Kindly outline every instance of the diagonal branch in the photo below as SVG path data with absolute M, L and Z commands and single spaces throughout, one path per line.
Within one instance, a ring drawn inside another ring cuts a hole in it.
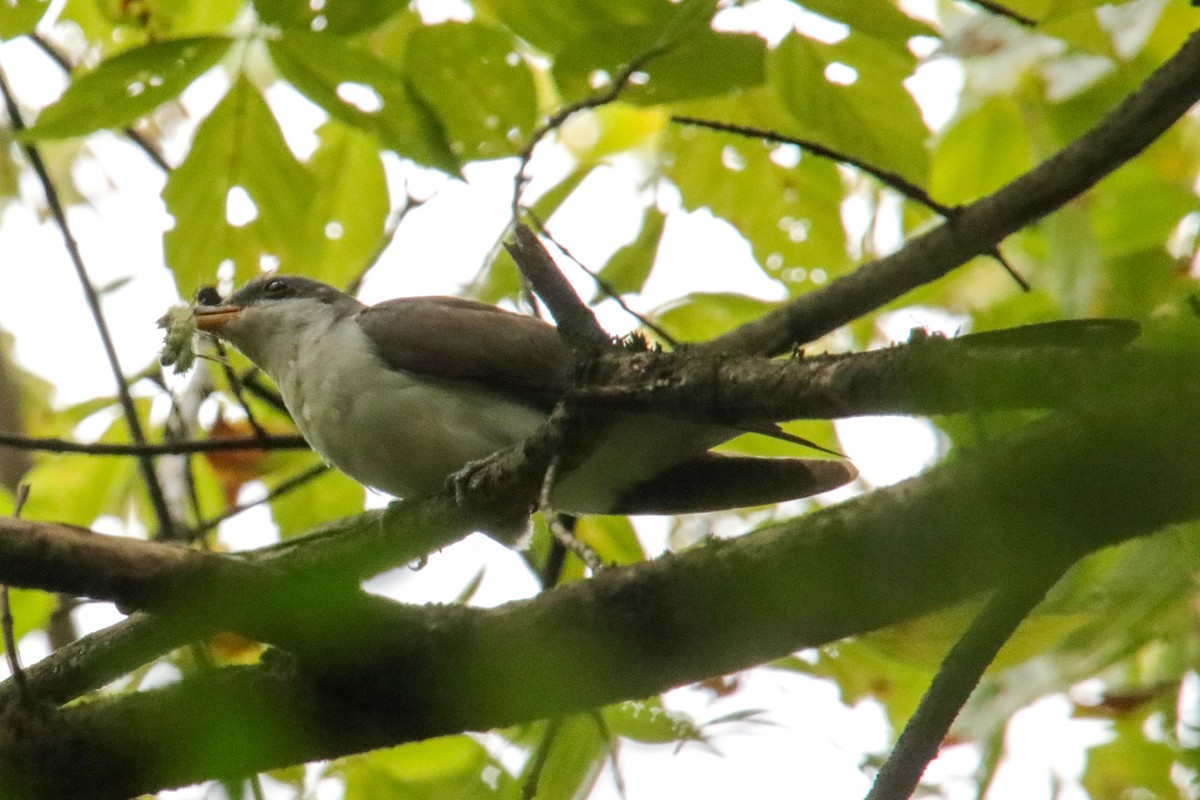
M 209 671 L 167 688 L 65 708 L 19 737 L 0 738 L 0 787 L 6 796 L 119 797 L 203 779 L 338 755 L 453 732 L 498 727 L 656 693 L 671 686 L 743 668 L 790 652 L 907 619 L 1018 579 L 1049 564 L 1066 564 L 1094 550 L 1200 516 L 1200 435 L 1190 403 L 1169 398 L 1147 400 L 1138 413 L 1099 414 L 1089 421 L 1059 420 L 1029 428 L 1019 438 L 932 469 L 927 475 L 738 539 L 718 542 L 663 560 L 625 567 L 493 610 L 361 603 L 352 617 L 312 601 L 307 626 L 293 635 L 311 639 L 336 660 L 315 671 L 280 656 L 260 666 Z M 1121 469 L 1095 470 L 1094 464 L 1118 464 Z M 90 769 L 68 768 L 84 759 Z
M 83 291 L 112 372 L 124 418 L 135 445 L 145 445 L 147 441 L 109 329 L 101 305 L 99 294 L 90 280 L 77 243 L 70 229 L 55 186 L 36 146 L 26 143 L 20 145 L 39 179 L 43 192 Z M 158 521 L 159 535 L 168 538 L 174 538 L 176 525 L 156 472 L 153 459 L 148 455 L 138 455 L 139 468 Z M 3 96 L 11 125 L 18 133 L 26 128 L 4 72 L 0 69 L 0 92 Z
M 925 284 L 934 281 L 972 258 L 992 251 L 1005 237 L 1056 210 L 1142 151 L 1200 100 L 1200 31 L 1196 31 L 1173 57 L 1158 68 L 1140 87 L 1087 133 L 1046 161 L 994 193 L 962 208 L 952 219 L 915 238 L 892 255 L 869 262 L 853 272 L 803 296 L 782 308 L 695 348 L 710 352 L 775 355 L 817 338 Z

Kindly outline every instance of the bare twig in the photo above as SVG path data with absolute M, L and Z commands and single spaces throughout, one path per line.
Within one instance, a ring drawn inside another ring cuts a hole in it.
M 254 432 L 257 438 L 262 439 L 270 436 L 258 421 L 246 398 L 241 381 L 233 369 L 228 359 L 228 354 L 224 343 L 219 339 L 213 337 L 216 347 L 218 356 L 215 360 L 220 366 L 237 404 L 245 414 L 248 423 Z
M 88 275 L 77 243 L 71 231 L 56 188 L 37 147 L 26 143 L 21 146 L 36 174 L 82 288 L 113 376 L 123 414 L 132 439 L 137 445 L 146 445 L 146 439 L 133 399 L 123 373 L 112 337 L 103 313 L 99 296 Z M 139 467 L 160 527 L 159 535 L 168 538 L 174 537 L 176 524 L 155 471 L 153 459 L 148 454 L 139 454 Z M 0 69 L 0 91 L 3 95 L 11 125 L 18 133 L 25 128 L 21 114 L 2 69 Z
M 666 46 L 661 44 L 653 47 L 632 60 L 617 72 L 605 89 L 591 96 L 559 109 L 531 134 L 529 141 L 519 155 L 519 164 L 515 179 L 511 205 L 512 219 L 514 223 L 519 220 L 521 208 L 521 196 L 528 181 L 527 169 L 535 148 L 550 133 L 561 127 L 567 119 L 578 112 L 606 105 L 616 100 L 625 89 L 633 75 L 641 70 L 652 60 L 666 51 Z
M 561 717 L 555 717 L 548 721 L 536 748 L 530 759 L 529 766 L 521 786 L 521 794 L 522 800 L 533 800 L 537 795 L 541 775 L 548 760 L 549 753 L 563 722 Z
M 814 141 L 784 135 L 772 130 L 701 119 L 687 116 L 677 115 L 671 118 L 675 122 L 785 144 L 794 145 L 815 155 L 852 166 L 870 175 L 909 199 L 922 204 L 949 220 L 953 220 L 959 212 L 959 207 L 947 206 L 937 201 L 923 188 L 892 171 L 880 168 L 850 154 L 836 150 Z M 1000 253 L 996 246 L 990 253 L 1023 291 L 1031 291 L 1031 286 Z
M 894 172 L 880 168 L 859 158 L 811 140 L 788 136 L 772 130 L 681 115 L 672 115 L 671 121 L 680 124 L 689 125 L 777 143 L 794 145 L 809 153 L 854 167 L 870 175 L 908 198 L 924 205 L 947 218 L 952 218 L 958 209 L 947 206 L 933 199 L 925 189 Z
M 966 0 L 966 1 L 995 15 L 1003 17 L 1026 27 L 1035 27 L 1039 24 L 1037 20 L 1019 13 L 991 0 Z
M 32 437 L 16 434 L 0 433 L 0 445 L 19 449 L 60 453 L 80 453 L 107 456 L 159 456 L 224 451 L 262 449 L 271 450 L 298 449 L 309 449 L 307 442 L 299 435 L 272 435 L 231 439 L 186 440 L 157 444 L 148 443 L 138 444 L 81 443 L 57 438 Z

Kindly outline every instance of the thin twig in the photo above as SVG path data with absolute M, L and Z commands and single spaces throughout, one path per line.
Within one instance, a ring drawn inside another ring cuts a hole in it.
M 880 168 L 854 156 L 831 148 L 811 140 L 788 136 L 770 130 L 679 115 L 671 117 L 673 122 L 711 129 L 752 138 L 759 138 L 777 143 L 794 145 L 815 155 L 857 168 L 908 198 L 925 206 L 952 222 L 960 212 L 960 207 L 948 206 L 937 201 L 923 188 L 894 172 Z M 990 253 L 1023 291 L 1030 292 L 1031 286 L 1000 253 L 996 246 Z
M 1027 27 L 1035 27 L 1039 24 L 1037 20 L 1019 13 L 991 0 L 964 0 L 987 11 L 995 15 L 1000 16 Z
M 772 130 L 681 115 L 672 115 L 671 121 L 678 124 L 689 125 L 782 144 L 794 145 L 809 153 L 857 168 L 908 198 L 924 205 L 946 218 L 954 218 L 958 208 L 945 205 L 932 198 L 925 189 L 894 172 L 880 168 L 854 156 L 811 140 L 788 136 Z
M 222 340 L 214 338 L 218 356 L 215 360 L 220 366 L 237 404 L 245 414 L 248 423 L 254 432 L 256 437 L 262 439 L 269 435 L 258 421 L 245 396 L 242 384 L 229 362 L 227 350 Z
M 926 768 L 936 755 L 954 720 L 996 655 L 1061 574 L 1061 569 L 1048 569 L 1044 575 L 1030 577 L 1019 585 L 1000 587 L 945 658 L 915 712 L 906 725 L 865 800 L 906 800 L 911 796 Z
M 909 240 L 899 251 L 872 261 L 822 287 L 802 295 L 781 308 L 696 347 L 710 352 L 778 354 L 813 340 L 901 296 L 915 288 L 937 280 L 977 255 L 990 253 L 1007 236 L 1058 209 L 1146 148 L 1184 115 L 1200 98 L 1200 33 L 1193 33 L 1178 51 L 1086 133 L 1031 170 L 992 193 L 960 209 L 954 219 Z
M 644 68 L 649 62 L 666 51 L 666 46 L 660 44 L 653 47 L 632 60 L 617 72 L 607 88 L 593 95 L 559 109 L 531 134 L 529 141 L 519 155 L 519 164 L 515 179 L 511 205 L 512 219 L 514 223 L 520 218 L 520 203 L 524 188 L 528 181 L 527 169 L 536 146 L 550 133 L 561 127 L 569 117 L 578 112 L 606 105 L 616 100 L 625 89 L 633 75 Z
M 0 584 L 0 622 L 7 663 L 21 699 L 27 705 L 32 705 L 32 697 L 25 674 L 20 663 L 15 634 L 15 623 L 11 606 L 10 589 L 8 584 Z M 14 504 L 13 516 L 19 518 L 29 495 L 30 485 L 22 482 L 17 488 Z
M 225 521 L 247 510 L 269 502 L 296 489 L 318 477 L 328 472 L 330 468 L 323 463 L 301 472 L 280 482 L 263 497 L 252 502 L 237 505 L 208 520 L 202 522 L 194 528 L 193 533 L 197 536 L 215 528 Z
M 631 308 L 623 299 L 613 286 L 598 273 L 588 267 L 569 250 L 566 246 L 556 239 L 547 226 L 530 211 L 526 212 L 544 236 L 561 252 L 589 276 L 604 295 L 615 302 L 624 311 L 638 321 L 639 324 L 655 333 L 661 340 L 672 347 L 676 347 L 678 343 L 671 335 L 646 316 Z
M 528 771 L 521 787 L 521 794 L 522 800 L 531 800 L 536 797 L 541 776 L 548 759 L 548 755 L 562 725 L 562 717 L 556 717 L 549 720 L 546 727 L 530 760 Z
M 70 229 L 56 189 L 37 147 L 24 142 L 21 146 L 36 174 L 82 288 L 113 376 L 125 420 L 134 443 L 145 446 L 146 439 L 133 399 L 123 373 L 112 337 L 103 313 L 99 296 L 87 273 L 78 245 Z M 153 460 L 148 454 L 139 454 L 139 467 L 160 527 L 159 535 L 168 538 L 174 537 L 175 522 L 169 508 L 161 485 L 156 474 Z M 3 95 L 11 125 L 18 133 L 26 128 L 4 72 L 0 68 L 0 91 Z
M 155 444 L 149 443 L 133 444 L 84 443 L 57 438 L 33 437 L 0 432 L 0 445 L 18 449 L 58 453 L 79 453 L 106 456 L 155 456 L 180 455 L 209 452 L 262 449 L 267 450 L 310 449 L 307 443 L 300 435 L 268 435 L 264 437 L 247 437 L 224 439 L 188 440 Z
M 392 244 L 400 226 L 409 213 L 425 204 L 428 200 L 418 200 L 405 190 L 405 203 L 395 211 L 386 223 L 382 236 L 378 245 L 363 267 L 355 277 L 345 288 L 346 293 L 356 295 L 368 271 L 374 267 L 387 249 Z

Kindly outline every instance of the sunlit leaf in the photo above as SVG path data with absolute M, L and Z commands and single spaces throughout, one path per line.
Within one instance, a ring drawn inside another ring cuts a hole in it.
M 775 308 L 775 304 L 741 295 L 726 293 L 704 294 L 697 293 L 685 296 L 652 316 L 678 341 L 700 341 L 717 336 L 739 325 L 759 317 Z
M 931 171 L 929 189 L 934 198 L 941 202 L 951 204 L 967 202 L 991 193 L 1031 167 L 1033 160 L 1031 146 L 1018 106 L 1007 98 L 994 97 L 953 123 L 943 134 L 935 150 Z
M 627 517 L 613 516 L 588 516 L 579 519 L 575 532 L 578 539 L 593 549 L 606 564 L 629 564 L 646 560 L 646 554 L 642 547 L 635 530 Z
M 448 23 L 420 28 L 409 37 L 405 61 L 405 71 L 409 82 L 424 104 L 440 121 L 452 152 L 462 160 L 492 159 L 519 153 L 523 148 L 537 121 L 537 100 L 532 73 L 516 48 L 516 42 L 504 30 L 477 23 Z
M 358 32 L 379 24 L 392 15 L 406 8 L 408 4 L 405 0 L 326 0 L 320 3 L 305 2 L 301 0 L 253 0 L 254 8 L 264 23 L 287 29 L 295 28 L 333 34 L 344 34 Z
M 57 102 L 42 111 L 34 125 L 23 134 L 31 139 L 79 136 L 101 129 L 123 126 L 145 115 L 165 102 L 174 99 L 199 76 L 217 63 L 229 49 L 233 40 L 219 37 L 200 37 L 149 44 L 126 51 L 101 63 L 96 69 L 77 78 Z
M 0 12 L 0 39 L 6 39 L 16 37 L 33 31 L 35 27 L 50 6 L 50 0 L 6 0 Z
M 903 54 L 867 36 L 853 36 L 831 46 L 792 33 L 771 53 L 768 62 L 769 83 L 806 136 L 877 168 L 887 170 L 919 185 L 923 184 L 929 167 L 925 144 L 928 133 L 914 99 L 905 91 L 902 81 L 910 76 L 916 63 L 908 53 Z
M 685 714 L 665 708 L 659 697 L 643 700 L 625 702 L 605 707 L 601 712 L 612 734 L 645 743 L 679 743 L 704 740 L 704 734 L 695 722 Z
M 185 296 L 200 286 L 212 282 L 218 265 L 227 260 L 235 265 L 238 284 L 256 276 L 264 265 L 276 263 L 285 271 L 300 259 L 296 231 L 302 229 L 317 186 L 311 175 L 289 150 L 273 115 L 255 88 L 244 78 L 238 80 L 197 131 L 187 158 L 169 177 L 162 194 L 168 210 L 175 218 L 175 226 L 164 235 L 165 258 Z M 241 200 L 240 218 L 229 220 L 229 206 L 237 197 Z
M 435 738 L 345 760 L 336 770 L 345 778 L 345 800 L 373 800 L 384 797 L 417 800 L 438 800 L 451 797 L 466 800 L 519 798 L 519 787 L 513 779 L 487 752 L 480 744 L 467 735 Z
M 290 29 L 268 43 L 272 58 L 282 77 L 336 119 L 376 136 L 383 146 L 417 162 L 452 172 L 457 171 L 458 161 L 451 151 L 440 124 L 413 92 L 405 75 L 366 50 L 352 47 L 333 37 Z
M 763 83 L 766 45 L 760 37 L 748 34 L 720 33 L 705 29 L 671 46 L 644 63 L 634 81 L 621 92 L 623 102 L 648 105 L 726 94 L 734 90 L 756 86 Z M 663 37 L 660 26 L 606 28 L 588 31 L 564 46 L 555 60 L 553 74 L 565 99 L 571 101 L 583 99 L 607 87 L 622 67 L 655 49 Z
M 651 272 L 665 225 L 665 215 L 655 207 L 649 207 L 643 216 L 641 229 L 634 241 L 618 249 L 598 275 L 617 294 L 635 293 L 640 291 Z M 603 296 L 597 291 L 597 297 Z
M 576 715 L 559 720 L 556 733 L 550 746 L 538 784 L 538 797 L 567 799 L 587 797 L 599 776 L 609 749 L 600 721 L 592 715 Z M 527 778 L 530 767 L 528 763 L 521 778 Z
M 681 191 L 685 209 L 694 210 L 707 207 L 713 214 L 729 222 L 747 239 L 758 262 L 770 276 L 798 289 L 810 289 L 818 276 L 833 277 L 850 265 L 845 229 L 838 209 L 847 190 L 834 164 L 828 160 L 803 154 L 794 146 L 769 144 L 750 138 L 695 127 L 674 125 L 669 128 L 664 144 L 668 161 L 663 170 Z M 743 121 L 788 135 L 796 133 L 775 99 L 766 91 L 750 91 L 731 99 L 690 104 L 684 110 L 690 116 L 720 122 Z
M 362 485 L 333 468 L 301 486 L 277 497 L 270 502 L 272 517 L 279 528 L 281 538 L 288 538 L 308 531 L 320 524 L 363 512 L 366 489 Z M 280 464 L 265 480 L 268 490 L 289 479 L 318 465 L 321 460 L 313 453 L 295 453 L 286 463 Z
M 549 2 L 528 2 L 524 0 L 476 0 L 475 7 L 483 15 L 500 21 L 527 42 L 546 53 L 559 53 L 568 43 L 577 39 L 589 31 L 616 26 L 652 25 L 663 29 L 671 17 L 677 13 L 677 5 L 667 0 L 609 0 L 600 4 L 589 0 L 561 0 Z
M 320 188 L 308 210 L 307 230 L 311 238 L 301 257 L 306 261 L 300 269 L 307 275 L 334 285 L 346 286 L 365 269 L 380 247 L 390 206 L 386 180 L 377 142 L 369 135 L 335 122 L 329 122 L 318 131 L 320 145 L 310 160 L 309 167 Z

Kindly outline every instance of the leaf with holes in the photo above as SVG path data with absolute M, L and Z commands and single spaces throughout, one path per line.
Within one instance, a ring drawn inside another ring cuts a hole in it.
M 442 127 L 412 90 L 405 75 L 367 51 L 351 47 L 334 37 L 293 30 L 286 32 L 268 44 L 271 56 L 282 77 L 332 117 L 375 136 L 383 146 L 420 164 L 456 173 L 460 164 L 449 148 Z
M 713 214 L 728 221 L 750 244 L 756 260 L 768 275 L 787 284 L 791 291 L 807 290 L 848 268 L 852 261 L 847 250 L 847 238 L 839 209 L 847 191 L 836 166 L 830 160 L 800 153 L 795 146 L 767 144 L 751 138 L 698 128 L 671 126 L 666 133 L 667 165 L 663 171 L 680 190 L 686 210 L 709 208 Z M 690 104 L 681 110 L 691 116 L 720 121 L 746 120 L 755 125 L 791 135 L 796 128 L 779 107 L 778 100 L 766 89 L 750 90 L 735 97 Z
M 922 185 L 929 167 L 925 142 L 929 134 L 916 103 L 902 85 L 916 67 L 914 58 L 868 36 L 853 36 L 829 46 L 794 34 L 787 37 L 768 58 L 768 82 L 805 136 L 857 159 Z
M 160 42 L 135 48 L 102 62 L 96 69 L 76 79 L 57 102 L 43 110 L 34 125 L 21 135 L 27 139 L 50 139 L 84 135 L 101 129 L 122 127 L 147 114 L 165 102 L 174 99 L 198 77 L 217 63 L 229 49 L 233 40 L 223 37 L 199 37 Z
M 302 259 L 303 238 L 295 235 L 304 226 L 317 185 L 310 174 L 288 149 L 276 120 L 255 87 L 241 77 L 197 130 L 188 158 L 169 177 L 162 194 L 168 210 L 175 218 L 175 226 L 164 235 L 165 255 L 183 295 L 191 295 L 200 285 L 211 283 L 218 266 L 226 259 L 234 264 L 238 284 L 258 274 L 265 263 L 276 263 L 286 271 Z
M 297 29 L 327 32 L 331 34 L 341 34 L 354 33 L 374 27 L 408 6 L 407 0 L 327 0 L 321 3 L 286 0 L 254 0 L 253 5 L 263 23 L 286 29 Z
M 408 80 L 423 102 L 440 120 L 455 156 L 462 161 L 499 158 L 520 153 L 537 123 L 537 98 L 532 73 L 517 51 L 515 39 L 503 30 L 478 23 L 449 23 L 419 28 L 411 34 L 405 56 L 405 70 Z
M 365 270 L 381 245 L 385 223 L 389 210 L 389 198 L 384 170 L 377 144 L 369 135 L 331 120 L 318 130 L 319 145 L 309 162 L 309 167 L 321 189 L 308 210 L 308 244 L 301 254 L 304 274 L 335 285 L 346 286 Z

